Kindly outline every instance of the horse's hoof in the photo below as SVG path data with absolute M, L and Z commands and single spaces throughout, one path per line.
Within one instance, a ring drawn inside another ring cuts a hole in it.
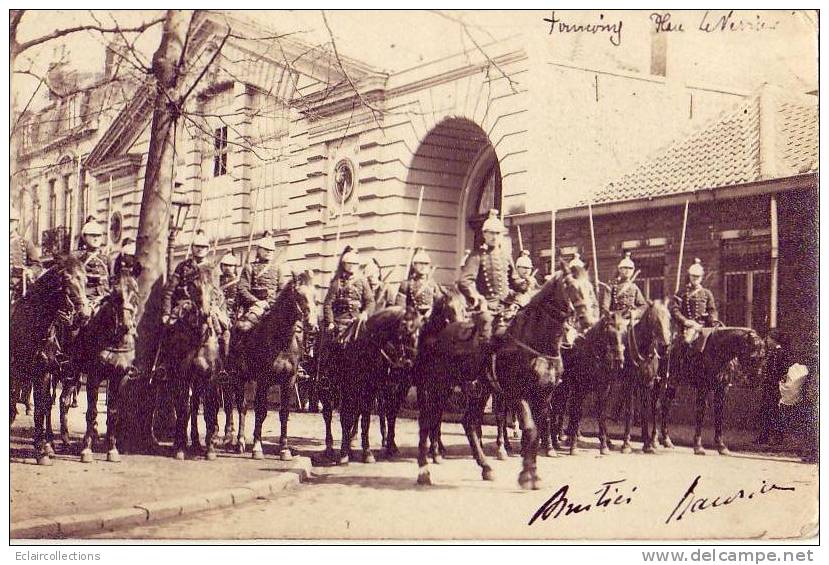
M 719 454 L 725 456 L 731 455 L 731 453 L 727 446 L 723 445 L 718 445 L 717 448 Z
M 660 440 L 662 446 L 669 449 L 674 448 L 674 445 L 670 437 L 666 436 Z
M 543 451 L 543 455 L 550 458 L 554 458 L 558 457 L 558 453 L 555 449 L 551 447 Z
M 482 470 L 482 479 L 485 481 L 494 481 L 495 479 L 493 470 L 489 467 L 484 467 Z
M 706 455 L 706 452 L 704 448 L 700 445 L 695 445 L 694 448 L 694 454 L 697 455 Z
M 46 445 L 45 443 L 44 450 L 45 454 L 49 457 L 53 457 L 56 455 L 54 447 L 51 443 L 47 443 Z
M 280 460 L 283 461 L 291 461 L 293 460 L 293 456 L 290 449 L 286 447 L 280 450 Z
M 206 460 L 211 461 L 213 461 L 217 459 L 217 454 L 215 450 L 212 445 L 212 441 L 211 443 L 211 447 L 206 450 L 205 456 Z
M 337 461 L 339 465 L 347 466 L 350 462 L 350 458 L 348 454 L 346 453 L 341 453 Z
M 93 454 L 91 449 L 88 448 L 81 451 L 81 457 L 80 461 L 83 463 L 92 463 L 93 461 Z
M 628 454 L 632 452 L 632 447 L 630 446 L 631 445 L 626 443 L 622 446 L 621 451 L 621 453 L 626 454 Z
M 609 454 L 610 450 L 608 446 L 600 446 L 599 451 L 601 456 L 602 455 L 607 455 Z M 571 450 L 571 455 L 573 454 Z
M 496 456 L 497 460 L 502 461 L 506 460 L 508 459 L 508 455 L 506 449 L 503 447 L 499 447 L 496 452 Z
M 244 439 L 240 439 L 236 447 L 236 450 L 238 454 L 244 454 L 246 451 L 246 443 Z
M 438 465 L 443 463 L 444 459 L 444 457 L 439 453 L 434 453 L 432 457 L 433 462 Z
M 50 456 L 46 454 L 41 454 L 37 459 L 37 464 L 41 466 L 51 466 L 52 464 L 52 460 Z
M 376 459 L 371 450 L 364 450 L 363 455 L 363 462 L 367 464 L 371 464 L 376 463 Z
M 121 462 L 121 456 L 119 452 L 117 450 L 113 449 L 114 450 L 109 450 L 107 453 L 107 461 L 110 462 L 117 463 Z
M 182 461 L 186 460 L 185 459 L 185 451 L 180 449 L 175 452 L 175 457 L 174 455 L 175 460 Z
M 646 445 L 644 446 L 643 447 L 643 453 L 648 454 L 654 454 L 656 451 L 653 445 Z
M 532 490 L 536 488 L 535 481 L 533 476 L 531 472 L 526 470 L 522 470 L 519 475 L 518 482 L 520 487 L 524 490 Z
M 252 459 L 257 460 L 263 460 L 264 458 L 264 454 L 262 450 L 254 448 L 252 451 Z
M 420 470 L 418 476 L 417 481 L 417 485 L 432 485 L 430 473 L 427 469 L 425 470 Z

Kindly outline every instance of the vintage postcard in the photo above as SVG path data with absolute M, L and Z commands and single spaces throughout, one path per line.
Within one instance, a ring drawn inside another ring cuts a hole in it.
M 794 10 L 559 10 L 299 10 L 10 10 L 10 539 L 24 545 L 59 540 L 110 543 L 206 542 L 245 543 L 517 541 L 522 542 L 814 542 L 818 533 L 818 12 Z

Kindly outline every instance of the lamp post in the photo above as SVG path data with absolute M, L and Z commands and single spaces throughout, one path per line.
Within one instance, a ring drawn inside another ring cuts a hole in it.
M 189 209 L 193 205 L 189 197 L 174 190 L 172 197 L 172 209 L 170 217 L 168 234 L 167 255 L 167 263 L 166 278 L 169 280 L 173 267 L 173 258 L 175 241 L 178 233 L 184 228 Z M 175 182 L 175 188 L 181 187 L 181 183 Z

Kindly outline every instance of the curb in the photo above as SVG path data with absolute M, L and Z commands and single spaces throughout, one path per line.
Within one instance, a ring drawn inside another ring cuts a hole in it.
M 132 527 L 209 510 L 224 508 L 249 502 L 258 498 L 268 498 L 290 488 L 294 487 L 307 480 L 311 470 L 311 459 L 307 457 L 296 457 L 288 469 L 280 469 L 278 476 L 203 494 L 193 495 L 166 501 L 155 501 L 137 504 L 131 507 L 86 514 L 76 514 L 45 518 L 32 518 L 10 526 L 10 539 L 56 539 L 75 538 Z

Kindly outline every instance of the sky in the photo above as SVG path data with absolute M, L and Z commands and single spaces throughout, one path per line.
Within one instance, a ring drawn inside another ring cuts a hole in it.
M 651 11 L 556 11 L 484 11 L 326 11 L 326 16 L 340 52 L 387 72 L 404 70 L 503 38 L 518 36 L 524 41 L 543 41 L 552 57 L 577 64 L 616 68 L 627 71 L 648 71 L 651 34 L 656 25 Z M 728 15 L 728 11 L 696 12 L 671 11 L 670 22 L 683 25 L 684 31 L 668 33 L 668 73 L 690 83 L 701 83 L 750 91 L 766 81 L 803 92 L 817 88 L 817 17 L 813 13 L 789 11 L 737 11 L 728 21 L 767 25 L 761 31 L 704 32 L 699 29 Z M 64 48 L 71 67 L 88 72 L 101 71 L 106 39 L 94 32 L 81 32 L 28 51 L 16 66 L 41 72 Z M 311 44 L 326 43 L 329 38 L 320 10 L 303 11 L 238 11 L 237 16 L 262 24 L 279 33 L 295 32 L 297 37 Z M 64 27 L 94 22 L 90 11 L 41 11 L 25 14 L 18 32 L 21 41 Z M 557 19 L 560 26 L 623 22 L 618 46 L 612 44 L 608 33 L 577 34 L 552 31 L 546 19 Z M 93 16 L 107 26 L 114 21 L 130 27 L 163 14 L 159 11 L 95 11 Z M 160 25 L 144 33 L 136 45 L 148 62 L 160 39 Z M 14 74 L 11 91 L 20 99 L 27 100 L 37 80 Z

